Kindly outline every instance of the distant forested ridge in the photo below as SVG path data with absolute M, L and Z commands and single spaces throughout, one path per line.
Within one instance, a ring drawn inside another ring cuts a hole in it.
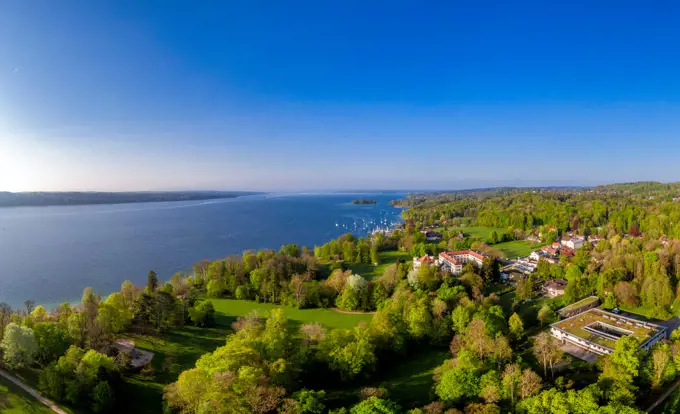
M 190 192 L 20 192 L 16 193 L 6 192 L 0 192 L 0 207 L 33 206 L 104 204 L 181 201 L 204 200 L 228 198 L 258 194 L 254 192 L 243 192 L 233 191 L 229 192 L 215 191 L 192 191 Z

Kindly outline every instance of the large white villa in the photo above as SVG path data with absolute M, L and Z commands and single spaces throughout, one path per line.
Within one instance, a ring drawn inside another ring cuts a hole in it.
M 481 267 L 485 256 L 481 253 L 471 250 L 464 250 L 462 251 L 441 252 L 439 256 L 439 261 L 443 269 L 453 274 L 460 274 L 465 264 L 472 261 L 477 267 Z

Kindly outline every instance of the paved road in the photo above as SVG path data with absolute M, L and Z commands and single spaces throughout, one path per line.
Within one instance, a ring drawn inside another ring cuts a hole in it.
M 668 334 L 671 335 L 669 334 L 680 327 L 680 319 L 679 317 L 675 317 L 673 318 L 672 318 L 667 321 L 660 322 L 659 324 L 665 326 L 669 330 Z
M 66 412 L 58 407 L 51 401 L 47 399 L 42 396 L 34 389 L 25 384 L 20 380 L 1 369 L 0 370 L 0 375 L 4 377 L 13 383 L 21 388 L 34 397 L 43 404 L 49 408 L 56 413 L 61 414 L 67 414 Z

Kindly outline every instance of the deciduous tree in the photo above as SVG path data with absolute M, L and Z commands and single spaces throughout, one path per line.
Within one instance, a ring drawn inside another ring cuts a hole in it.
M 18 368 L 30 365 L 33 361 L 38 349 L 36 344 L 33 330 L 27 327 L 18 325 L 15 323 L 9 323 L 6 327 L 0 347 L 3 351 L 3 359 L 11 368 Z
M 521 339 L 524 333 L 524 328 L 523 323 L 521 319 L 517 313 L 513 313 L 509 319 L 509 329 L 513 339 L 517 341 Z
M 542 332 L 534 338 L 533 352 L 537 360 L 544 366 L 544 377 L 547 378 L 547 368 L 550 367 L 552 374 L 554 365 L 558 363 L 562 359 L 563 353 L 559 347 L 559 344 L 555 338 L 547 332 Z

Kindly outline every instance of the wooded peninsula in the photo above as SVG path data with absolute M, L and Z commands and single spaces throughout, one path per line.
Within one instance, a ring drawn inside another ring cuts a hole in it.
M 680 221 L 680 183 L 643 182 L 574 189 L 507 189 L 412 195 L 402 201 L 404 224 L 361 237 L 346 234 L 313 248 L 290 245 L 195 264 L 189 274 L 177 273 L 164 283 L 150 270 L 145 287 L 125 281 L 120 290 L 104 298 L 85 288 L 80 305 L 64 303 L 52 312 L 27 300 L 22 310 L 0 304 L 0 345 L 3 368 L 60 404 L 86 412 L 418 414 L 566 413 L 637 414 L 653 406 L 659 414 L 680 411 L 680 392 L 675 390 L 680 369 Z
M 0 207 L 39 206 L 62 205 L 112 204 L 154 202 L 191 201 L 231 198 L 248 195 L 260 194 L 253 192 L 231 192 L 209 191 L 191 191 L 189 192 L 21 192 L 17 193 L 5 192 L 0 192 Z

